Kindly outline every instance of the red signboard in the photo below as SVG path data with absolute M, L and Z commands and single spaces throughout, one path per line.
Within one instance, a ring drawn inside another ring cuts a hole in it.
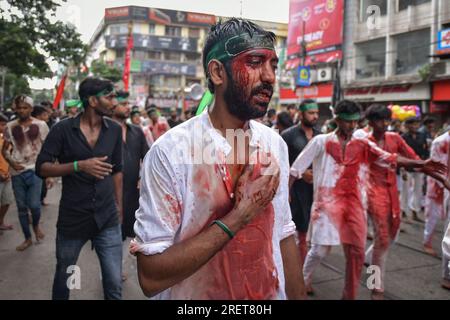
M 299 87 L 294 91 L 288 88 L 280 88 L 280 97 L 281 103 L 294 103 L 299 101 L 299 99 L 326 99 L 331 100 L 333 92 L 333 84 L 329 83 L 322 83 L 306 87 Z
M 346 89 L 344 94 L 347 95 L 364 95 L 377 94 L 398 93 L 404 93 L 409 92 L 412 86 L 412 84 L 404 84 L 406 85 L 402 85 L 380 86 L 367 87 L 359 88 L 354 88 Z
M 343 43 L 343 0 L 290 0 L 287 53 L 288 57 L 297 54 L 301 52 L 301 44 L 304 36 L 308 55 L 318 54 L 335 50 L 340 50 L 339 46 Z
M 450 101 L 450 80 L 442 80 L 444 81 L 439 81 L 433 82 L 432 93 L 432 100 L 435 101 Z
M 120 17 L 128 17 L 129 15 L 129 7 L 117 7 L 115 8 L 111 8 L 105 9 L 105 18 L 108 19 Z
M 209 24 L 211 25 L 216 23 L 216 19 L 215 16 L 211 15 L 202 14 L 196 13 L 187 13 L 187 22 L 192 23 Z

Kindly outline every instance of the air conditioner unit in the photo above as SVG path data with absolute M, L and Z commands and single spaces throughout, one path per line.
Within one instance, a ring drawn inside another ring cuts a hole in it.
M 317 69 L 317 82 L 325 82 L 333 80 L 333 69 L 330 67 L 325 68 Z

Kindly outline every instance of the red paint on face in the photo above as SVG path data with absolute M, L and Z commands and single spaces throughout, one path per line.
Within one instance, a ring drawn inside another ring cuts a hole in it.
M 277 67 L 278 61 L 276 54 L 273 50 L 265 49 L 257 49 L 244 52 L 233 59 L 231 66 L 231 70 L 235 83 L 235 87 L 240 88 L 240 92 L 242 92 L 241 101 L 251 101 L 253 105 L 258 105 L 258 103 L 269 104 L 273 92 L 263 91 L 256 95 L 252 96 L 252 91 L 263 83 L 273 86 L 275 82 L 275 71 Z

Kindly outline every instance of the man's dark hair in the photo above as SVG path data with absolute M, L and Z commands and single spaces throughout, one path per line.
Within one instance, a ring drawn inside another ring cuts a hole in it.
M 119 98 L 128 99 L 130 95 L 130 93 L 126 91 L 120 90 L 118 91 L 117 92 L 117 98 Z
M 296 109 L 297 111 L 297 107 L 295 105 L 291 104 L 287 106 L 287 110 Z
M 420 121 L 420 117 L 411 117 L 405 120 L 405 124 L 407 124 L 420 123 L 421 119 Z
M 146 111 L 148 116 L 150 117 L 151 114 L 156 113 L 157 113 L 157 109 L 155 108 L 148 108 Z
M 435 123 L 436 121 L 436 119 L 434 117 L 430 116 L 426 116 L 423 121 L 423 124 L 426 125 L 431 123 Z
M 224 39 L 244 33 L 248 33 L 252 38 L 254 34 L 266 36 L 274 43 L 276 39 L 276 37 L 274 33 L 263 29 L 259 26 L 251 21 L 239 18 L 232 18 L 224 22 L 220 19 L 216 24 L 212 25 L 206 38 L 202 54 L 202 62 L 204 69 L 205 75 L 208 81 L 208 87 L 211 93 L 214 93 L 214 86 L 208 75 L 208 67 L 206 64 L 206 60 L 209 53 L 216 43 L 220 42 Z M 225 63 L 224 66 L 229 76 L 230 73 L 230 63 Z
M 276 116 L 276 110 L 274 109 L 270 109 L 267 111 L 267 115 L 269 118 L 274 116 L 275 114 Z
M 381 104 L 371 104 L 366 111 L 366 117 L 369 121 L 386 120 L 390 120 L 392 116 L 392 111 L 387 107 Z
M 48 108 L 52 108 L 53 107 L 53 103 L 51 101 L 45 100 L 47 101 L 42 101 L 40 104 L 40 105 Z
M 334 111 L 335 114 L 346 113 L 351 113 L 349 114 L 357 113 L 361 113 L 361 106 L 356 102 L 349 100 L 342 100 L 337 103 L 337 104 Z
M 7 116 L 0 112 L 0 122 L 8 122 L 9 120 Z
M 277 116 L 277 124 L 279 124 L 286 128 L 288 128 L 294 125 L 294 124 L 288 112 L 284 111 L 282 112 L 280 112 Z
M 46 112 L 48 112 L 48 111 L 44 106 L 40 105 L 35 105 L 32 112 L 32 117 L 36 117 Z
M 99 78 L 88 77 L 82 81 L 79 87 L 79 97 L 82 102 L 85 109 L 90 105 L 88 101 L 89 97 L 94 96 L 103 91 L 114 91 L 114 85 L 110 80 Z

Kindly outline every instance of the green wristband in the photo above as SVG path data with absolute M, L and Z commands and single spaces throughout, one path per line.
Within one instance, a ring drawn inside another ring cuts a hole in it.
M 214 220 L 211 225 L 214 224 L 218 225 L 230 238 L 231 239 L 233 238 L 235 234 L 221 221 L 219 220 Z
M 79 172 L 78 165 L 78 161 L 74 161 L 73 164 L 74 170 L 75 172 Z

